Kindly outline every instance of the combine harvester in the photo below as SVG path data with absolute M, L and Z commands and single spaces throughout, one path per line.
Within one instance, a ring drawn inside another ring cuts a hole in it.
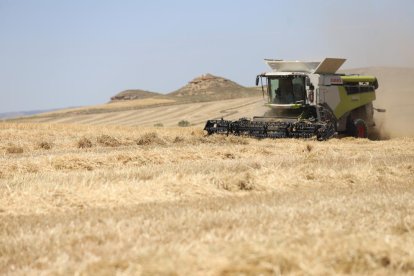
M 376 99 L 375 91 L 378 87 L 378 80 L 373 76 L 348 75 L 336 73 L 346 60 L 337 58 L 327 58 L 322 62 L 308 62 L 275 60 L 265 59 L 266 63 L 271 67 L 272 71 L 256 76 L 256 87 L 261 83 L 264 96 L 265 89 L 263 83 L 264 77 L 268 98 L 268 104 L 264 104 L 271 109 L 262 116 L 251 119 L 243 118 L 235 121 L 225 120 L 208 120 L 204 129 L 209 134 L 226 134 L 248 136 L 260 138 L 311 138 L 315 137 L 319 140 L 326 140 L 337 134 L 344 134 L 359 138 L 368 138 L 368 132 L 375 126 L 373 118 L 374 109 L 382 113 L 386 110 L 374 108 L 372 102 Z

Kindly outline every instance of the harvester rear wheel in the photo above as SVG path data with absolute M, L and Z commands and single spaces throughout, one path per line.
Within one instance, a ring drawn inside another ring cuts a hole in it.
M 357 138 L 367 138 L 368 136 L 368 130 L 367 125 L 364 120 L 360 119 L 355 119 L 349 123 L 348 130 L 349 134 L 354 137 Z

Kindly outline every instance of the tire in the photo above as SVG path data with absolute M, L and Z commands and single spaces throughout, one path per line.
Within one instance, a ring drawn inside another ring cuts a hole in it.
M 350 136 L 357 138 L 367 138 L 368 136 L 368 129 L 367 125 L 365 121 L 361 119 L 356 119 L 354 120 L 349 122 L 348 128 L 348 132 Z

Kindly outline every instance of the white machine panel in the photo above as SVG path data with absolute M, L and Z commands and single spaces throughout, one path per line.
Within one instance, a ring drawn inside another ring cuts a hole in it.
M 272 60 L 265 60 L 267 64 L 271 67 L 274 72 L 304 72 L 311 73 L 317 68 L 320 63 L 321 62 L 310 62 L 294 61 Z
M 326 58 L 324 61 L 319 64 L 314 72 L 316 74 L 335 74 L 337 71 L 343 64 L 346 60 L 347 59 L 333 58 Z

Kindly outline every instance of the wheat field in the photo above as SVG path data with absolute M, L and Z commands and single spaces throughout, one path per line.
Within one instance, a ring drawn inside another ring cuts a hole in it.
M 250 97 L 231 99 L 216 101 L 184 103 L 179 102 L 175 103 L 168 99 L 144 99 L 132 101 L 118 102 L 107 104 L 80 108 L 57 111 L 19 119 L 20 122 L 41 123 L 78 124 L 91 125 L 140 126 L 151 127 L 157 124 L 161 124 L 167 127 L 177 126 L 177 123 L 182 120 L 187 120 L 193 125 L 200 126 L 204 125 L 207 120 L 215 118 L 223 118 L 235 120 L 241 117 L 252 117 L 256 115 L 263 115 L 267 108 L 263 106 L 266 100 L 260 95 L 256 97 Z
M 386 141 L 346 138 L 319 142 L 311 140 L 257 140 L 243 137 L 205 136 L 200 128 L 170 128 L 0 123 L 0 275 L 72 274 L 83 275 L 332 275 L 342 274 L 412 275 L 414 271 L 414 138 L 397 138 Z

